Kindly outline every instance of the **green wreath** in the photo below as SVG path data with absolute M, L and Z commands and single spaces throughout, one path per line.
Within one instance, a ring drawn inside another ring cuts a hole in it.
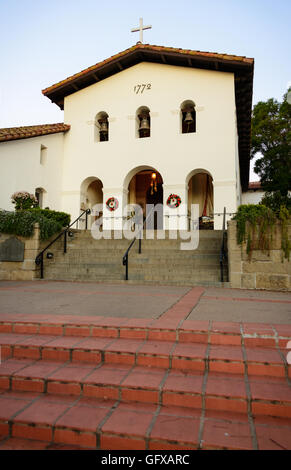
M 115 211 L 119 207 L 119 203 L 117 199 L 113 197 L 110 197 L 106 202 L 106 208 L 110 211 Z
M 167 200 L 167 206 L 171 208 L 177 208 L 179 207 L 181 203 L 181 197 L 175 194 L 170 194 Z

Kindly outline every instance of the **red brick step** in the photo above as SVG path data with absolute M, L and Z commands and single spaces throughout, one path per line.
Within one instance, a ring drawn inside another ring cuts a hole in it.
M 1 313 L 0 318 L 0 333 L 32 334 L 60 336 L 97 337 L 142 339 L 219 344 L 224 345 L 241 345 L 243 340 L 246 346 L 270 348 L 278 346 L 284 347 L 291 338 L 291 325 L 264 325 L 253 323 L 229 323 L 221 322 L 180 320 L 176 322 L 168 321 L 165 328 L 165 321 L 149 319 L 133 319 L 125 318 L 64 315 L 47 316 L 41 315 L 29 315 L 15 314 L 11 320 L 11 315 Z
M 191 409 L 172 406 L 159 406 L 151 404 L 123 403 L 119 401 L 90 398 L 65 397 L 54 395 L 42 395 L 27 393 L 5 392 L 0 395 L 0 415 L 3 438 L 0 443 L 0 450 L 6 448 L 53 449 L 57 448 L 70 449 L 85 448 L 111 450 L 133 450 L 138 449 L 161 450 L 228 449 L 290 449 L 291 439 L 291 420 L 260 417 L 255 419 L 253 429 L 246 413 L 221 412 L 209 410 Z M 3 427 L 6 426 L 6 435 Z
M 251 376 L 246 379 L 245 375 L 210 372 L 202 373 L 198 371 L 180 371 L 176 369 L 164 369 L 118 364 L 100 364 L 96 366 L 87 363 L 79 364 L 8 359 L 0 367 L 1 380 L 0 382 L 2 390 L 21 392 L 29 392 L 53 394 L 120 400 L 128 402 L 150 403 L 163 406 L 180 406 L 188 408 L 201 409 L 204 405 L 205 409 L 247 413 L 248 409 L 255 415 L 265 415 L 291 418 L 291 389 L 286 378 Z
M 285 348 L 253 348 L 242 345 L 222 345 L 199 343 L 186 343 L 138 339 L 110 338 L 88 338 L 73 336 L 54 336 L 5 333 L 0 333 L 0 341 L 2 358 L 28 359 L 80 363 L 87 363 L 98 364 L 103 363 L 134 365 L 168 368 L 189 371 L 198 371 L 203 372 L 208 369 L 212 372 L 218 372 L 238 374 L 244 374 L 247 369 L 248 375 L 259 375 L 281 377 L 290 374 L 291 369 L 286 360 L 287 354 Z
M 164 330 L 158 320 L 81 317 L 51 317 L 19 315 L 13 322 L 1 314 L 0 321 L 0 341 L 2 362 L 0 366 L 0 448 L 38 448 L 52 449 L 56 448 L 132 449 L 158 450 L 163 449 L 291 449 L 291 405 L 290 368 L 286 360 L 290 329 L 265 325 L 183 321 L 177 329 L 170 322 Z

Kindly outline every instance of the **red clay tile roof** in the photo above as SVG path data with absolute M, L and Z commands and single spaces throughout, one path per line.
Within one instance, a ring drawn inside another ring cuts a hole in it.
M 0 142 L 22 139 L 28 138 L 57 133 L 69 131 L 70 127 L 71 126 L 63 123 L 58 123 L 54 124 L 48 124 L 31 126 L 27 126 L 8 128 L 0 128 Z
M 251 190 L 257 189 L 261 189 L 261 182 L 259 181 L 255 181 L 257 182 L 249 182 L 249 186 L 248 189 Z
M 197 51 L 186 49 L 152 45 L 148 44 L 137 43 L 137 44 L 104 60 L 73 75 L 43 90 L 42 94 L 47 95 L 58 88 L 86 75 L 91 72 L 94 72 L 106 65 L 119 59 L 133 52 L 138 50 L 155 52 L 164 54 L 171 53 L 185 55 L 189 55 L 189 58 L 199 57 L 204 58 L 208 58 L 238 63 L 239 62 L 249 64 L 254 64 L 254 58 L 248 58 L 244 56 L 240 56 L 216 53 L 217 52 L 209 52 Z

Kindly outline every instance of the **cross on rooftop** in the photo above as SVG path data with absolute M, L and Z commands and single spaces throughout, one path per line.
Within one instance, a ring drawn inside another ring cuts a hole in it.
M 140 18 L 139 20 L 140 26 L 137 28 L 135 28 L 131 29 L 131 32 L 138 32 L 139 30 L 139 42 L 142 43 L 143 41 L 143 30 L 150 29 L 153 27 L 151 25 L 147 26 L 143 26 L 143 18 Z

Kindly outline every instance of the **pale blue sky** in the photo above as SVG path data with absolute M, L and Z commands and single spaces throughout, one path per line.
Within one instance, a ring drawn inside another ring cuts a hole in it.
M 290 34 L 291 4 L 290 0 L 147 0 L 140 1 L 127 0 L 0 0 L 0 42 L 1 46 L 0 79 L 0 127 L 63 122 L 63 112 L 42 95 L 40 90 L 129 47 L 138 41 L 138 33 L 130 33 L 131 28 L 138 26 L 140 16 L 144 18 L 144 24 L 152 24 L 152 29 L 144 32 L 144 43 L 247 56 L 255 58 L 255 70 L 253 103 L 273 97 L 280 101 L 291 79 L 290 54 Z

